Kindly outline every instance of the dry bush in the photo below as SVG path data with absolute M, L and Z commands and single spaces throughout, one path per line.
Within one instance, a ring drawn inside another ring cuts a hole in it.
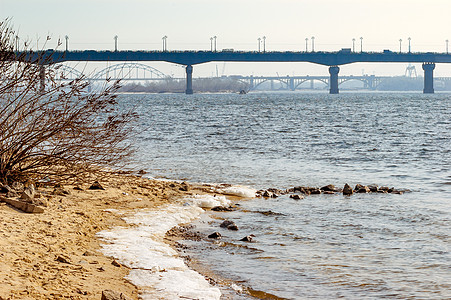
M 119 83 L 115 82 L 105 86 L 101 92 L 87 92 L 88 82 L 82 78 L 71 81 L 55 80 L 61 76 L 58 66 L 53 64 L 38 51 L 34 52 L 24 43 L 19 52 L 15 52 L 17 38 L 8 20 L 0 23 L 0 182 L 29 179 L 36 180 L 45 176 L 55 175 L 62 178 L 75 177 L 86 172 L 90 172 L 102 167 L 121 167 L 132 152 L 128 139 L 132 131 L 132 123 L 137 117 L 132 111 L 123 112 L 118 111 L 115 93 L 119 87 Z M 45 72 L 45 90 L 41 84 L 41 72 Z M 32 54 L 38 59 L 32 61 L 23 53 Z

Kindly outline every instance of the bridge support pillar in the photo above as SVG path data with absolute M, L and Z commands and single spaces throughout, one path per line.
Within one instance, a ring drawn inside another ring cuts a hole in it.
M 330 90 L 330 94 L 339 94 L 338 81 L 338 75 L 340 68 L 337 66 L 332 66 L 330 67 L 329 68 L 330 78 L 329 82 Z
M 290 77 L 289 80 L 289 89 L 292 91 L 296 90 L 295 89 L 294 78 Z
M 423 93 L 427 94 L 431 94 L 434 93 L 433 78 L 433 71 L 435 68 L 435 63 L 423 63 L 422 67 L 424 71 L 424 86 Z
M 193 94 L 192 81 L 192 77 L 193 69 L 192 65 L 187 65 L 186 68 L 186 89 L 185 93 L 188 94 Z
M 41 65 L 39 67 L 39 72 L 40 85 L 39 87 L 41 95 L 45 90 L 45 66 Z
M 252 77 L 250 79 L 250 83 L 249 90 L 253 90 L 254 88 L 254 80 L 253 75 L 249 76 Z

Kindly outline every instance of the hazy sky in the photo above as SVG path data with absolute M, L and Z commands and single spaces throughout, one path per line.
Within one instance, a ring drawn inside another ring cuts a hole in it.
M 119 49 L 162 49 L 162 36 L 168 35 L 168 50 L 185 49 L 210 50 L 210 37 L 216 35 L 218 49 L 229 48 L 240 50 L 256 50 L 258 46 L 257 37 L 266 36 L 266 50 L 305 50 L 305 38 L 309 38 L 307 47 L 311 48 L 311 37 L 315 36 L 315 50 L 335 51 L 345 47 L 352 48 L 352 39 L 356 38 L 355 47 L 360 50 L 360 37 L 363 37 L 363 51 L 399 50 L 401 38 L 403 52 L 408 50 L 407 38 L 411 37 L 411 51 L 445 51 L 445 39 L 451 39 L 451 0 L 446 0 L 88 0 L 0 0 L 0 19 L 10 18 L 23 40 L 28 39 L 42 48 L 46 35 L 53 37 L 48 43 L 48 48 L 55 48 L 58 39 L 69 35 L 69 49 L 114 49 L 113 36 L 118 35 Z M 195 67 L 195 75 L 212 75 L 218 65 L 219 73 L 230 74 L 236 73 L 273 75 L 277 72 L 285 75 L 328 74 L 326 67 L 303 63 L 289 64 L 263 64 L 211 63 Z M 361 75 L 362 71 L 369 74 L 403 74 L 406 64 L 354 64 L 342 67 L 341 74 Z M 172 64 L 152 63 L 164 72 L 183 74 L 183 69 Z M 451 76 L 451 67 L 439 65 L 436 69 L 436 75 Z M 419 64 L 416 71 L 422 71 Z

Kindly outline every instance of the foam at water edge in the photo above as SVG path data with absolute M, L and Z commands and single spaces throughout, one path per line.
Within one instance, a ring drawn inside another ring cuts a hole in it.
M 203 210 L 195 205 L 182 206 L 178 205 L 168 205 L 158 210 L 141 211 L 132 216 L 123 218 L 127 223 L 137 225 L 132 227 L 118 227 L 97 233 L 107 244 L 102 245 L 103 254 L 114 257 L 121 263 L 133 269 L 127 277 L 132 283 L 140 287 L 143 299 L 184 299 L 188 298 L 203 299 L 220 299 L 221 293 L 219 289 L 210 285 L 200 274 L 189 269 L 175 251 L 169 245 L 165 244 L 163 239 L 167 231 L 178 224 L 190 222 L 199 217 Z

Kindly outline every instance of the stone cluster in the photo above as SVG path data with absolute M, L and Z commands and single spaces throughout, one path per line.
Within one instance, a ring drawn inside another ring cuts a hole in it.
M 47 201 L 41 197 L 41 194 L 36 191 L 34 184 L 28 184 L 26 187 L 23 183 L 15 182 L 10 186 L 4 184 L 0 184 L 0 201 L 8 204 L 19 210 L 23 211 L 27 213 L 40 213 L 44 212 L 43 207 L 47 207 Z
M 409 191 L 407 190 L 401 190 L 384 186 L 380 187 L 374 184 L 370 185 L 364 185 L 358 184 L 353 188 L 348 184 L 346 183 L 343 188 L 336 187 L 332 184 L 327 185 L 322 187 L 318 187 L 298 186 L 284 190 L 272 188 L 257 191 L 256 197 L 272 198 L 276 198 L 282 195 L 290 194 L 290 198 L 294 199 L 299 200 L 304 198 L 304 196 L 321 194 L 334 194 L 341 193 L 346 196 L 351 195 L 355 193 L 381 193 L 402 194 Z
M 0 202 L 4 202 L 13 207 L 27 213 L 44 213 L 44 208 L 48 206 L 48 200 L 37 189 L 33 183 L 24 184 L 19 182 L 14 182 L 10 185 L 0 183 Z M 59 184 L 54 184 L 52 193 L 44 192 L 44 194 L 57 196 L 66 196 L 72 193 Z M 87 189 L 94 190 L 105 190 L 98 181 L 96 181 Z M 83 190 L 79 187 L 75 186 L 73 190 Z M 38 182 L 37 185 L 43 187 L 42 182 Z M 46 184 L 44 187 L 48 187 Z

